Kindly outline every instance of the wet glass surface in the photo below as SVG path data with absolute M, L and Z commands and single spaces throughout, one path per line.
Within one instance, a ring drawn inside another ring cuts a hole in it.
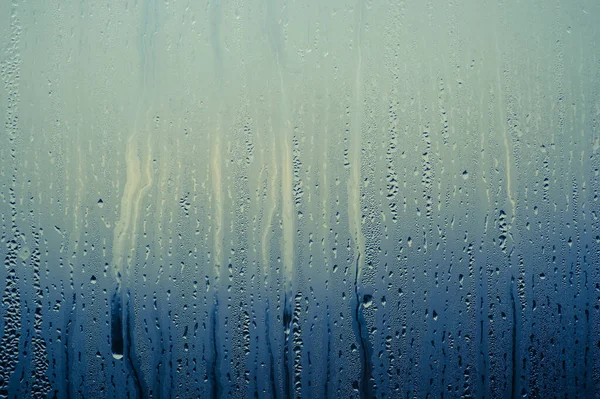
M 596 1 L 238 1 L 89 1 L 41 2 L 15 0 L 0 2 L 0 255 L 5 265 L 0 268 L 0 398 L 259 398 L 594 397 L 600 393 L 600 205 L 600 4 Z

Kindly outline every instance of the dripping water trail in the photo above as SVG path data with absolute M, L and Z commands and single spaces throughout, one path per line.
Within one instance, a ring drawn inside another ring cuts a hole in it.
M 361 310 L 361 301 L 358 288 L 359 264 L 361 254 L 359 253 L 356 261 L 354 286 L 356 305 L 354 311 L 354 321 L 356 325 L 356 333 L 359 344 L 359 351 L 361 363 L 361 379 L 359 386 L 361 398 L 372 398 L 370 383 L 371 377 L 371 369 L 368 337 L 365 334 L 365 322 Z
M 224 123 L 224 115 L 220 113 L 218 119 L 218 124 L 212 145 L 211 181 L 213 194 L 215 218 L 215 227 L 213 235 L 215 259 L 213 267 L 215 277 L 214 290 L 214 304 L 211 315 L 212 323 L 211 335 L 213 354 L 213 358 L 210 365 L 211 395 L 213 399 L 219 398 L 222 392 L 222 388 L 219 382 L 220 378 L 219 367 L 220 369 L 220 361 L 217 342 L 217 326 L 220 321 L 219 316 L 219 301 L 218 297 L 221 274 L 221 269 L 223 262 L 224 219 L 223 202 L 223 183 L 221 165 L 221 150 L 220 137 Z M 225 108 L 221 103 L 221 111 Z
M 152 32 L 148 32 L 147 27 L 148 19 L 151 15 L 148 8 L 151 3 L 145 2 L 143 12 L 143 19 L 140 32 L 139 55 L 140 74 L 141 80 L 138 84 L 137 94 L 131 104 L 136 104 L 133 122 L 133 130 L 127 141 L 125 149 L 126 179 L 121 202 L 120 215 L 115 225 L 113 247 L 113 268 L 115 273 L 116 287 L 111 306 L 111 348 L 114 359 L 122 359 L 125 355 L 125 335 L 130 333 L 123 328 L 123 322 L 125 318 L 128 328 L 129 322 L 127 309 L 122 306 L 124 301 L 122 288 L 127 286 L 121 279 L 129 277 L 131 262 L 135 254 L 140 201 L 153 182 L 150 172 L 151 143 L 148 135 L 148 155 L 145 176 L 142 170 L 134 141 L 138 136 L 138 124 L 140 120 L 142 108 L 147 110 L 146 118 L 150 112 L 147 97 L 147 89 L 148 71 L 153 65 L 148 66 L 148 53 L 151 48 L 148 38 L 152 38 Z M 124 257 L 128 247 L 130 248 L 128 257 Z M 141 186 L 142 178 L 146 179 Z
M 71 378 L 70 371 L 71 367 L 70 352 L 70 337 L 72 333 L 73 318 L 68 319 L 65 326 L 65 364 L 64 368 L 65 384 L 65 395 L 66 399 L 71 399 Z M 76 295 L 77 294 L 73 293 L 72 306 L 72 314 L 75 315 L 76 303 Z
M 270 336 L 270 302 L 267 297 L 266 307 L 265 322 L 265 336 L 270 365 L 269 366 L 269 373 L 270 383 L 272 394 L 272 398 L 277 399 L 277 391 L 275 381 L 275 361 L 272 348 Z
M 215 295 L 215 305 L 211 317 L 212 321 L 211 340 L 213 348 L 213 358 L 210 365 L 211 392 L 211 396 L 213 399 L 217 399 L 221 397 L 222 388 L 219 382 L 220 378 L 219 367 L 218 368 L 219 362 L 217 339 L 218 306 L 219 306 L 218 300 Z
M 127 342 L 126 346 L 123 345 L 126 349 L 125 353 L 127 362 L 133 381 L 136 392 L 136 398 L 141 399 L 146 398 L 146 391 L 142 385 L 142 380 L 140 376 L 141 373 L 138 366 L 134 362 L 135 356 L 135 350 L 132 337 L 132 324 L 131 320 L 132 318 L 131 314 L 128 310 L 128 306 L 126 305 L 124 318 L 126 322 L 125 331 L 125 335 Z M 129 305 L 130 290 L 127 291 L 127 305 Z
M 361 115 L 362 99 L 362 60 L 363 10 L 364 6 L 362 3 L 359 7 L 355 41 L 356 45 L 356 67 L 354 85 L 354 91 L 355 109 L 351 129 L 353 137 L 350 143 L 349 154 L 351 159 L 350 166 L 351 170 L 348 182 L 348 215 L 351 238 L 356 248 L 357 257 L 355 265 L 354 294 L 356 303 L 353 312 L 353 326 L 358 343 L 361 365 L 361 376 L 356 387 L 359 391 L 361 398 L 372 398 L 371 377 L 371 366 L 370 362 L 371 354 L 364 317 L 362 311 L 358 285 L 362 272 L 364 262 L 359 261 L 365 252 L 364 238 L 361 231 L 360 191 L 361 157 L 362 113 Z
M 511 398 L 514 399 L 517 397 L 516 392 L 517 388 L 516 384 L 517 372 L 517 358 L 516 360 L 517 332 L 516 330 L 517 326 L 517 315 L 516 304 L 514 294 L 514 277 L 511 277 L 511 284 L 510 293 L 512 312 L 512 323 L 511 346 L 512 353 L 511 356 L 512 360 L 511 381 Z
M 329 312 L 328 310 L 327 323 L 327 333 L 328 337 L 327 341 L 326 372 L 326 376 L 324 390 L 324 398 L 329 398 L 329 384 L 331 376 L 331 364 L 330 360 L 331 352 L 331 326 L 330 321 Z
M 123 306 L 123 295 L 119 284 L 113 295 L 111 307 L 111 347 L 113 358 L 118 360 L 125 359 L 126 365 L 133 380 L 136 394 L 136 398 L 141 399 L 146 397 L 146 391 L 144 388 L 139 367 L 135 362 L 136 357 L 132 334 L 132 316 L 128 310 L 130 291 L 127 291 L 127 303 Z M 125 321 L 125 326 L 122 322 Z
M 286 290 L 284 301 L 283 328 L 284 326 L 284 360 L 283 364 L 284 370 L 284 394 L 286 398 L 291 398 L 291 388 L 290 381 L 291 377 L 290 373 L 289 360 L 290 333 L 291 329 L 292 311 L 291 300 Z
M 293 216 L 292 181 L 291 170 L 292 162 L 289 157 L 291 152 L 290 146 L 291 130 L 291 122 L 287 117 L 288 113 L 286 96 L 284 88 L 283 79 L 279 62 L 279 58 L 277 58 L 277 63 L 279 71 L 282 97 L 285 135 L 283 140 L 282 179 L 282 203 L 283 245 L 284 277 L 283 275 L 284 291 L 284 305 L 283 316 L 284 338 L 284 350 L 285 398 L 291 398 L 291 375 L 289 357 L 289 351 L 291 334 L 292 308 L 293 291 L 292 282 L 294 266 L 294 234 L 295 228 Z

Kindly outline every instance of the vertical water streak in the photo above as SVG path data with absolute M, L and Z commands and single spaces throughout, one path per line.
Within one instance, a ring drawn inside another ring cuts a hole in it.
M 217 333 L 219 321 L 219 286 L 223 261 L 223 227 L 224 219 L 222 181 L 221 158 L 221 123 L 222 117 L 219 116 L 218 126 L 213 138 L 213 145 L 211 151 L 211 179 L 213 199 L 214 215 L 214 229 L 213 238 L 214 254 L 213 269 L 214 273 L 213 296 L 213 308 L 211 317 L 212 327 L 211 331 L 213 355 L 210 365 L 212 398 L 220 398 L 220 384 L 218 380 L 220 365 L 220 360 L 218 348 L 218 338 Z
M 284 376 L 284 396 L 290 397 L 292 384 L 290 368 L 289 350 L 291 345 L 291 323 L 293 314 L 293 289 L 292 282 L 294 271 L 295 252 L 294 247 L 295 222 L 294 213 L 293 185 L 292 136 L 293 127 L 290 116 L 289 103 L 284 76 L 284 69 L 286 62 L 284 47 L 285 41 L 281 29 L 281 20 L 276 16 L 273 2 L 269 1 L 267 5 L 267 35 L 275 61 L 276 72 L 279 80 L 280 105 L 279 109 L 280 133 L 276 140 L 281 142 L 281 189 L 283 242 L 282 246 L 284 303 L 283 310 L 284 350 L 283 358 Z
M 148 2 L 145 5 L 140 37 L 141 38 L 140 53 L 141 83 L 132 104 L 136 104 L 131 133 L 128 138 L 125 151 L 126 173 L 126 180 L 120 204 L 119 218 L 115 225 L 113 240 L 112 257 L 112 264 L 116 285 L 111 311 L 111 344 L 113 348 L 113 357 L 118 360 L 124 356 L 123 349 L 126 344 L 123 335 L 125 334 L 123 320 L 128 320 L 127 307 L 123 305 L 123 286 L 127 284 L 131 267 L 135 261 L 136 253 L 137 233 L 141 200 L 152 185 L 151 164 L 151 156 L 152 152 L 150 132 L 140 126 L 147 127 L 150 110 L 149 102 L 147 98 L 148 60 L 149 41 L 146 23 Z M 143 170 L 140 158 L 141 149 L 139 141 L 140 131 L 146 134 L 146 161 Z
M 272 149 L 270 159 L 271 163 L 267 170 L 269 171 L 268 175 L 269 179 L 268 186 L 268 195 L 265 200 L 264 205 L 267 209 L 267 213 L 262 235 L 261 246 L 263 281 L 265 290 L 268 289 L 270 282 L 270 247 L 273 219 L 278 206 L 277 195 L 278 168 L 276 158 L 276 142 L 273 136 L 272 143 Z M 275 383 L 275 360 L 271 343 L 270 326 L 270 320 L 271 306 L 268 292 L 265 292 L 265 339 L 270 363 L 269 368 L 270 383 L 273 397 L 277 399 L 277 391 Z
M 214 219 L 213 244 L 214 257 L 213 262 L 214 279 L 213 284 L 213 301 L 211 315 L 212 358 L 210 361 L 209 372 L 211 376 L 211 397 L 216 398 L 220 397 L 222 389 L 220 379 L 221 357 L 219 351 L 219 340 L 218 334 L 220 325 L 219 308 L 219 294 L 221 279 L 221 273 L 224 261 L 223 253 L 224 225 L 225 221 L 224 217 L 223 174 L 222 168 L 223 152 L 221 140 L 225 132 L 225 114 L 226 110 L 225 99 L 226 90 L 221 37 L 223 11 L 219 0 L 210 3 L 210 42 L 214 59 L 215 93 L 220 99 L 216 104 L 217 108 L 216 113 L 216 129 L 210 136 L 211 145 L 209 166 L 212 194 L 211 198 L 212 206 L 211 212 Z
M 360 284 L 364 266 L 365 242 L 361 227 L 362 223 L 362 218 L 360 201 L 361 195 L 361 157 L 362 113 L 362 42 L 363 22 L 362 7 L 359 3 L 358 10 L 356 33 L 354 43 L 356 47 L 356 66 L 353 91 L 354 99 L 354 112 L 351 125 L 351 136 L 349 153 L 350 157 L 350 174 L 348 182 L 348 213 L 349 231 L 354 248 L 356 259 L 355 263 L 354 294 L 353 314 L 354 318 L 353 324 L 358 343 L 361 368 L 361 375 L 359 385 L 360 394 L 362 398 L 372 397 L 370 385 L 371 373 L 369 342 L 366 336 L 366 326 L 362 311 L 362 303 L 360 291 Z

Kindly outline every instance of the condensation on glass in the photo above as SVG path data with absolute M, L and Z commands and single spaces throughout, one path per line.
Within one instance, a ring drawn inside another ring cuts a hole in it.
M 0 1 L 0 256 L 5 266 L 0 268 L 0 398 L 202 398 L 257 397 L 261 398 L 594 397 L 600 392 L 600 209 L 598 198 L 600 187 L 600 4 L 596 1 L 281 1 L 46 1 Z

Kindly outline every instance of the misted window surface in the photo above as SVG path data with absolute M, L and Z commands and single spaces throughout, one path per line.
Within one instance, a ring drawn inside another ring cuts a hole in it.
M 595 0 L 336 1 L 146 0 L 63 1 L 0 1 L 0 259 L 0 397 L 5 398 L 553 398 L 591 398 L 600 396 L 600 3 Z

